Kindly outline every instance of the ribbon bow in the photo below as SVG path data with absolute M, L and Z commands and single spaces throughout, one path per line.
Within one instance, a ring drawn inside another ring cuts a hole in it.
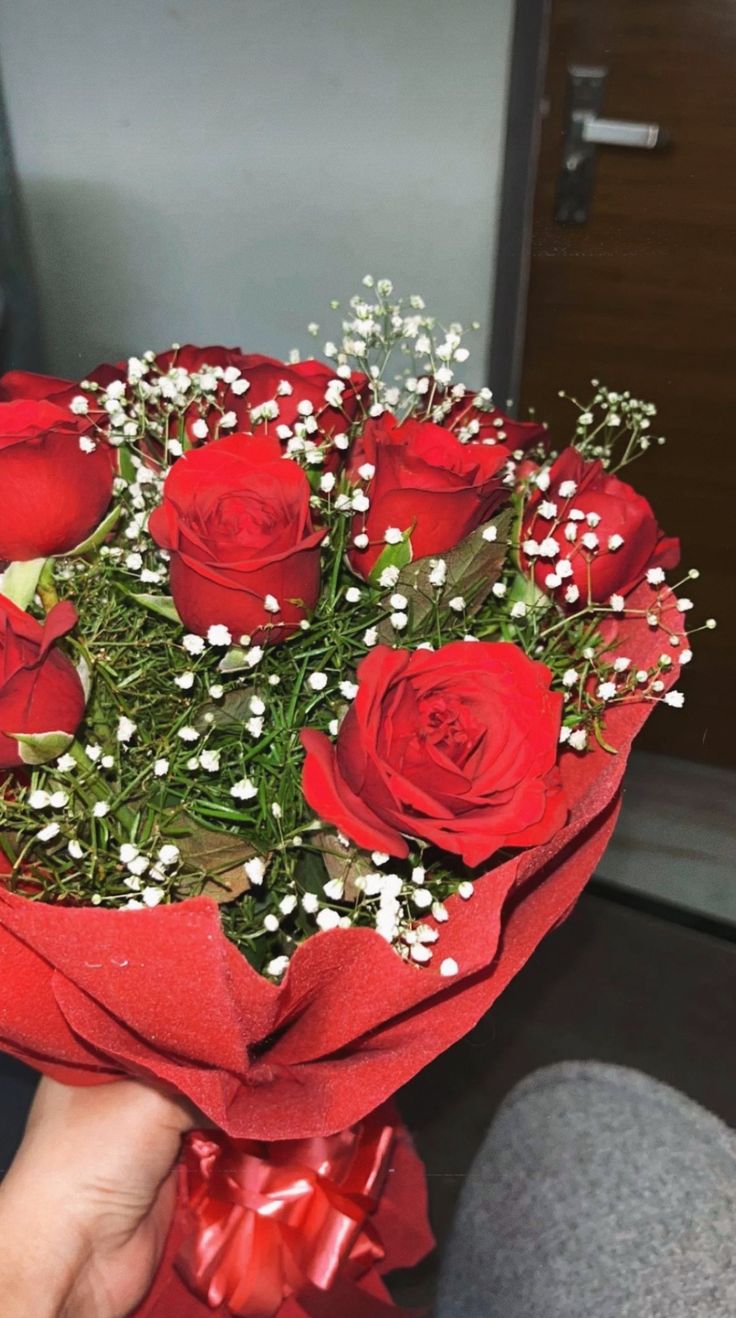
M 253 1140 L 233 1140 L 219 1132 L 194 1132 L 187 1140 L 184 1157 L 186 1196 L 194 1228 L 176 1262 L 185 1282 L 213 1308 L 224 1303 L 237 1318 L 274 1318 L 284 1300 L 309 1283 L 326 1292 L 339 1276 L 358 1279 L 386 1253 L 369 1219 L 376 1209 L 390 1161 L 395 1129 L 375 1114 L 354 1127 L 332 1136 L 264 1144 Z

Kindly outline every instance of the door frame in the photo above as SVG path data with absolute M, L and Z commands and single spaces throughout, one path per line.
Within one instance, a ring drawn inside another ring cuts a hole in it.
M 488 377 L 499 405 L 513 414 L 517 413 L 522 375 L 532 235 L 533 212 L 543 109 L 542 101 L 548 54 L 551 0 L 516 0 L 511 40 L 506 113 L 506 127 L 495 257 L 495 281 L 491 312 L 491 335 L 488 366 Z

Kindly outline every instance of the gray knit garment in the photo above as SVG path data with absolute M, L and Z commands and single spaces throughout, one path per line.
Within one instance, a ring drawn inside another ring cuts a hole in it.
M 697 1104 L 665 1085 L 628 1069 L 589 1062 L 571 1062 L 545 1068 L 528 1077 L 505 1099 L 466 1181 L 440 1280 L 436 1318 L 736 1318 L 736 1134 Z

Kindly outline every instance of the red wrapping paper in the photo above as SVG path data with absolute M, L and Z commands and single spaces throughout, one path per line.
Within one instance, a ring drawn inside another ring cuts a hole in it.
M 565 752 L 560 763 L 571 810 L 567 825 L 550 843 L 524 851 L 476 882 L 473 899 L 450 898 L 432 963 L 425 969 L 403 961 L 377 933 L 362 928 L 316 933 L 296 951 L 283 982 L 277 986 L 258 975 L 221 931 L 217 905 L 204 897 L 146 911 L 110 911 L 45 904 L 0 890 L 0 1046 L 45 1073 L 71 1083 L 100 1083 L 124 1074 L 162 1082 L 187 1096 L 213 1123 L 232 1136 L 265 1140 L 293 1139 L 333 1133 L 360 1120 L 475 1024 L 529 957 L 543 936 L 569 911 L 599 861 L 615 823 L 623 774 L 633 739 L 653 707 L 648 702 L 611 708 L 605 736 L 619 752 L 612 755 L 597 747 L 583 756 Z M 639 618 L 619 622 L 614 652 L 629 655 L 635 668 L 653 664 L 667 645 L 667 637 Z M 451 979 L 440 977 L 439 964 L 446 956 L 456 959 L 460 972 Z M 630 606 L 646 608 L 654 593 L 645 585 L 629 599 Z M 671 601 L 664 625 L 681 634 L 682 618 Z M 675 647 L 670 682 L 678 675 Z

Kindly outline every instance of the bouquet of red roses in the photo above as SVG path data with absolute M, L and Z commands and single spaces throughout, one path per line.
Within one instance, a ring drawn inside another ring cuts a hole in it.
M 649 446 L 654 407 L 601 386 L 577 416 L 571 445 L 556 453 L 543 425 L 513 421 L 457 378 L 468 355 L 461 326 L 440 327 L 419 298 L 395 299 L 390 282 L 366 279 L 321 361 L 279 362 L 235 349 L 179 347 L 100 367 L 79 383 L 13 372 L 0 381 L 0 560 L 0 867 L 0 1045 L 43 1071 L 74 1083 L 100 1083 L 128 1073 L 184 1093 L 217 1129 L 190 1138 L 184 1159 L 176 1273 L 163 1269 L 146 1312 L 275 1315 L 379 1313 L 391 1305 L 379 1274 L 417 1259 L 428 1246 L 416 1160 L 388 1100 L 403 1082 L 470 1028 L 578 897 L 613 829 L 627 751 L 654 703 L 683 704 L 674 682 L 690 654 L 685 625 L 690 603 L 664 581 L 680 554 L 647 503 L 618 473 Z

